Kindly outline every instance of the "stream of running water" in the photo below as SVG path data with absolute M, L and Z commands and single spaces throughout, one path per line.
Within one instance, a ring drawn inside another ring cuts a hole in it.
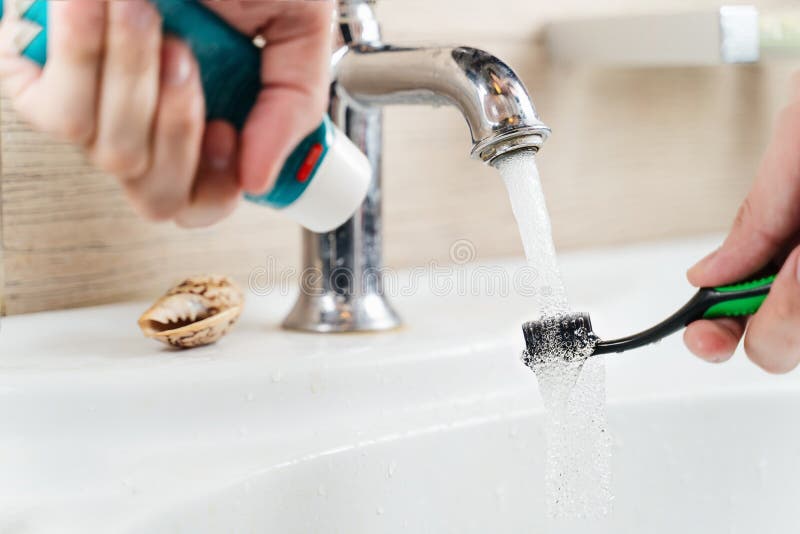
M 605 373 L 603 357 L 578 357 L 567 363 L 563 357 L 563 348 L 559 351 L 554 342 L 543 363 L 534 366 L 546 412 L 546 461 L 545 488 L 548 512 L 552 518 L 589 518 L 605 516 L 609 511 L 611 499 L 610 452 L 610 437 L 606 425 Z M 538 303 L 538 316 L 530 320 L 566 315 L 571 312 L 565 287 L 560 274 L 552 236 L 550 220 L 533 152 L 518 152 L 499 158 L 494 164 L 501 174 L 506 185 L 528 262 L 537 275 L 533 289 Z

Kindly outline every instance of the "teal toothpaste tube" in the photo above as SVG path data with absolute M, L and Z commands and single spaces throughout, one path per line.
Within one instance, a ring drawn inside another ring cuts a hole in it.
M 371 167 L 365 155 L 326 116 L 319 127 L 300 142 L 287 159 L 273 188 L 263 195 L 244 195 L 249 201 L 275 209 L 301 225 L 315 232 L 329 232 L 347 221 L 363 202 L 371 181 Z M 182 38 L 193 51 L 200 67 L 208 120 L 219 119 L 230 121 L 237 129 L 241 129 L 261 90 L 261 51 L 253 41 L 233 28 L 211 11 L 195 1 L 177 0 L 151 0 L 162 15 L 164 31 Z M 22 2 L 18 5 L 27 6 L 21 15 L 16 42 L 22 55 L 43 67 L 47 61 L 47 0 L 35 0 L 29 4 Z M 0 18 L 3 14 L 2 0 L 0 0 Z

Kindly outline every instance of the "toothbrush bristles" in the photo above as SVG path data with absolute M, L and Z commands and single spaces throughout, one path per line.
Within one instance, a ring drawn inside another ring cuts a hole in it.
M 592 329 L 590 318 L 587 314 L 578 313 L 564 315 L 545 317 L 537 321 L 525 322 L 522 327 L 526 348 L 522 356 L 523 362 L 530 368 L 552 361 L 563 361 L 570 362 L 578 360 L 585 360 L 592 352 L 598 340 Z

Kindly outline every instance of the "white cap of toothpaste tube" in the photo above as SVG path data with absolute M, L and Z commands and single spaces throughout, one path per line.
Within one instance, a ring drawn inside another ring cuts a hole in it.
M 281 210 L 283 214 L 311 231 L 321 233 L 333 230 L 348 221 L 362 204 L 367 194 L 372 178 L 372 168 L 367 158 L 352 142 L 345 134 L 337 129 L 334 134 L 333 143 L 314 174 L 313 179 L 300 197 L 291 204 Z
M 349 138 L 326 117 L 318 129 L 304 139 L 287 159 L 272 190 L 262 195 L 246 195 L 247 199 L 255 203 L 271 207 L 313 232 L 321 233 L 330 231 L 345 223 L 360 207 L 366 196 L 372 180 L 372 168 L 368 159 Z

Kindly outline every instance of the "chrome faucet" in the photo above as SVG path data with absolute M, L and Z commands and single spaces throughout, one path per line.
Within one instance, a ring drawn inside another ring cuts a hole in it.
M 472 136 L 472 156 L 487 163 L 504 154 L 520 150 L 537 151 L 549 135 L 549 129 L 540 121 L 525 87 L 513 71 L 499 59 L 483 51 L 466 47 L 439 47 L 409 48 L 383 44 L 371 0 L 339 0 L 337 12 L 340 46 L 333 56 L 333 80 L 329 115 L 369 158 L 373 168 L 373 183 L 361 209 L 347 222 L 333 232 L 318 234 L 303 230 L 303 269 L 300 296 L 284 323 L 285 328 L 318 332 L 380 331 L 398 327 L 402 322 L 383 292 L 381 197 L 382 106 L 404 104 L 455 105 L 464 116 Z

